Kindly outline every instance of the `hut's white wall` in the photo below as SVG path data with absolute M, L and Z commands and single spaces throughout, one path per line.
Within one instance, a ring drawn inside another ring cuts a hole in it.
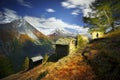
M 102 38 L 104 34 L 103 32 L 99 32 L 95 31 L 96 32 L 92 32 L 92 33 L 91 36 L 92 34 L 92 39 Z M 98 33 L 98 37 L 97 35 Z
M 75 44 L 75 40 L 71 40 L 70 44 L 69 45 L 69 54 L 73 52 L 74 51 L 76 47 Z

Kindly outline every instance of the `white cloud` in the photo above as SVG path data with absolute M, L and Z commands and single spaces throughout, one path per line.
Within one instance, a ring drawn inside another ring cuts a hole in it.
M 51 13 L 56 11 L 50 8 L 47 9 L 46 10 L 46 11 Z
M 70 9 L 71 8 L 76 8 L 78 6 L 74 5 L 73 5 L 67 2 L 63 2 L 61 3 L 63 7 Z
M 68 23 L 62 21 L 62 20 L 54 18 L 56 17 L 46 18 L 39 18 L 27 16 L 23 18 L 31 24 L 31 25 L 35 26 L 38 30 L 47 35 L 51 33 L 53 30 L 58 29 L 62 29 L 66 30 L 67 29 L 65 28 L 70 29 L 77 31 L 73 33 L 87 34 L 88 28 L 84 28 L 80 26 L 72 24 L 68 24 Z
M 84 14 L 82 15 L 88 17 L 89 17 L 89 12 L 95 12 L 93 11 L 89 8 L 86 8 L 82 10 Z
M 82 10 L 82 11 L 84 15 L 84 16 L 88 16 L 88 12 L 89 12 L 93 11 L 89 8 L 89 6 L 91 3 L 92 2 L 96 1 L 94 0 L 66 0 L 60 4 L 62 5 L 62 6 L 68 9 L 73 8 L 80 10 L 78 11 Z M 74 15 L 76 15 L 78 14 L 73 12 Z M 71 6 L 72 6 L 72 7 L 71 8 Z
M 6 16 L 7 15 L 9 17 L 13 18 L 17 18 L 18 16 L 16 13 L 16 11 L 6 8 L 4 8 L 4 12 Z
M 70 14 L 75 15 L 79 15 L 80 11 L 81 10 L 76 9 L 78 10 L 75 10 Z
M 31 3 L 24 0 L 16 0 L 21 4 L 19 5 L 25 6 L 29 8 L 32 8 Z

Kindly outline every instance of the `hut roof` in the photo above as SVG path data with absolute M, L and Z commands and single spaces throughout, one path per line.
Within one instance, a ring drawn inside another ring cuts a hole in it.
M 43 57 L 41 56 L 34 56 L 36 57 L 31 57 L 32 61 L 35 62 L 43 59 Z
M 56 44 L 65 45 L 70 45 L 68 44 L 72 41 L 70 40 L 77 40 L 73 38 L 61 38 L 57 40 L 56 43 Z

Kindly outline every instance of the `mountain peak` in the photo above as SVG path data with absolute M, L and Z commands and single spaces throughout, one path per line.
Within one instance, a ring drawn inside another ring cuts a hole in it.
M 19 19 L 20 17 L 16 15 L 10 14 L 4 12 L 0 12 L 0 24 L 3 24 L 10 23 L 15 20 Z
M 38 40 L 39 38 L 44 39 L 42 38 L 47 39 L 47 38 L 44 34 L 39 31 L 33 26 L 25 20 L 23 18 L 19 18 L 15 20 L 16 19 L 12 20 L 12 18 L 10 18 L 8 23 L 6 20 L 6 17 L 5 19 L 3 18 L 7 16 L 2 16 L 3 20 L 1 20 L 2 24 L 0 24 L 0 28 L 2 31 L 2 32 L 6 34 L 5 32 L 10 32 L 7 34 L 10 34 L 15 31 L 16 32 L 18 33 L 16 34 L 12 34 L 17 36 L 18 39 L 21 34 L 22 34 L 26 35 L 25 34 L 29 36 L 31 38 L 35 40 Z M 5 14 L 0 14 L 3 15 Z M 8 20 L 8 15 L 7 18 Z

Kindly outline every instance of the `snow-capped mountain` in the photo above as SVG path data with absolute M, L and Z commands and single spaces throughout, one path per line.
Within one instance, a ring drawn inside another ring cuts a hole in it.
M 14 35 L 14 37 L 20 38 L 18 37 L 22 34 L 26 34 L 31 38 L 35 40 L 37 40 L 39 36 L 40 39 L 40 37 L 45 38 L 45 35 L 43 34 L 39 31 L 33 26 L 27 22 L 27 21 L 20 17 L 18 18 L 17 16 L 16 18 L 10 17 L 3 13 L 1 13 L 0 16 L 0 29 L 1 33 L 0 33 L 3 38 L 3 34 L 6 34 L 4 33 L 8 34 L 7 33 L 13 35 Z M 13 33 L 15 34 L 12 34 Z
M 16 40 L 19 43 L 23 46 L 22 51 L 23 49 L 23 53 L 22 54 L 34 55 L 39 54 L 44 55 L 44 54 L 49 52 L 52 48 L 51 47 L 51 41 L 47 38 L 49 37 L 45 35 L 39 31 L 33 26 L 24 19 L 22 18 L 17 18 L 19 19 L 15 19 L 11 21 L 11 20 L 12 19 L 8 19 L 10 20 L 9 22 L 5 20 L 7 19 L 5 19 L 1 20 L 2 25 L 1 23 L 0 26 L 0 43 L 2 43 L 2 47 L 7 46 L 7 48 L 4 48 L 6 49 L 2 48 L 2 49 L 5 49 L 2 51 L 0 50 L 0 52 L 6 55 L 8 55 L 12 52 L 11 50 L 13 49 L 9 48 L 12 46 L 13 48 L 15 44 L 16 46 Z M 1 46 L 0 45 L 0 48 L 1 50 Z M 10 51 L 7 50 L 9 49 Z M 3 15 L 2 17 L 4 17 Z M 2 23 L 3 22 L 5 23 Z M 21 44 L 22 43 L 24 44 Z
M 10 23 L 15 20 L 19 19 L 20 17 L 13 14 L 9 15 L 8 13 L 0 12 L 0 24 L 3 24 Z
M 74 34 L 64 29 L 54 29 L 56 30 L 52 31 L 50 35 L 48 35 L 49 37 L 55 41 L 60 38 L 67 37 L 76 37 L 76 34 Z
M 47 35 L 56 34 L 65 36 L 69 35 L 68 36 L 74 33 L 69 30 L 65 28 L 69 28 L 70 26 L 71 29 L 75 29 L 74 28 L 79 26 L 71 26 L 63 22 L 64 21 L 57 20 L 54 18 L 49 18 L 47 19 L 43 18 L 39 18 L 27 16 L 25 16 L 24 19 L 38 30 L 44 34 Z
M 54 29 L 56 30 L 52 31 L 50 35 L 54 35 L 53 34 L 56 36 L 68 37 L 71 36 L 72 38 L 73 33 L 70 32 L 64 29 L 57 28 L 59 29 Z

